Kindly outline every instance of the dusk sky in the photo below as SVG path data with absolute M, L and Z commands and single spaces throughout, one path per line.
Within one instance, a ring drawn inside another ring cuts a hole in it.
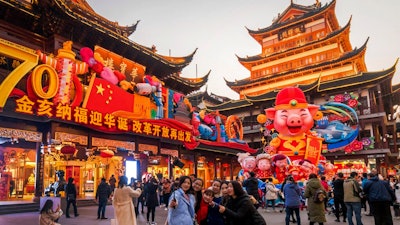
M 233 99 L 238 99 L 239 95 L 226 86 L 224 78 L 230 81 L 243 79 L 250 76 L 250 72 L 239 63 L 235 55 L 242 57 L 257 55 L 261 52 L 261 46 L 248 34 L 246 27 L 253 30 L 270 26 L 273 20 L 290 5 L 290 0 L 168 0 L 147 0 L 143 1 L 125 0 L 86 0 L 96 12 L 111 21 L 115 21 L 124 26 L 133 24 L 140 20 L 137 29 L 129 38 L 135 42 L 148 47 L 155 45 L 158 53 L 163 55 L 180 56 L 188 55 L 198 48 L 193 60 L 182 72 L 182 76 L 192 78 L 197 76 L 202 77 L 211 70 L 208 83 L 201 90 L 207 87 L 208 93 L 229 97 Z M 336 14 L 340 25 L 344 27 L 351 17 L 350 40 L 353 48 L 362 46 L 369 36 L 365 60 L 369 71 L 379 71 L 393 66 L 396 60 L 400 55 L 400 0 L 394 0 L 379 1 L 373 0 L 336 0 Z M 293 0 L 295 4 L 306 5 L 312 5 L 316 0 Z M 393 85 L 400 82 L 400 70 L 394 74 Z M 322 5 L 331 2 L 330 0 L 321 0 Z M 400 66 L 396 65 L 398 71 Z

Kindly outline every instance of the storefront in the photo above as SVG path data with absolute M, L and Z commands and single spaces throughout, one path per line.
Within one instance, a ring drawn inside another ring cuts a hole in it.
M 4 127 L 0 127 L 0 180 L 1 178 L 0 187 L 0 200 L 32 198 L 34 196 L 36 179 L 36 169 L 37 155 L 36 148 L 39 144 L 42 138 L 41 133 L 34 131 L 24 130 Z
M 233 179 L 231 158 L 240 151 L 256 151 L 248 147 L 246 143 L 231 143 L 226 140 L 219 141 L 222 136 L 222 129 L 216 129 L 214 133 L 220 136 L 214 141 L 203 141 L 193 134 L 199 129 L 188 123 L 189 117 L 176 120 L 173 108 L 180 104 L 187 115 L 192 108 L 183 94 L 162 86 L 157 77 L 148 75 L 137 84 L 135 88 L 148 87 L 162 96 L 154 95 L 151 91 L 147 93 L 128 91 L 118 84 L 99 77 L 96 73 L 87 71 L 87 80 L 78 78 L 77 74 L 69 74 L 68 69 L 55 70 L 54 65 L 45 63 L 55 60 L 73 62 L 76 68 L 83 68 L 88 65 L 75 59 L 76 54 L 73 50 L 71 41 L 66 41 L 58 51 L 57 58 L 22 47 L 0 39 L 0 45 L 8 48 L 0 48 L 0 54 L 16 57 L 22 61 L 26 58 L 31 59 L 29 79 L 25 77 L 28 71 L 17 70 L 3 71 L 8 79 L 0 80 L 0 93 L 10 93 L 6 95 L 0 95 L 0 119 L 4 132 L 0 133 L 0 138 L 4 139 L 6 144 L 1 144 L 1 157 L 4 157 L 2 176 L 6 184 L 1 188 L 10 191 L 2 199 L 31 195 L 36 198 L 52 194 L 52 183 L 73 177 L 80 197 L 94 197 L 94 192 L 101 179 L 128 174 L 132 178 L 139 179 L 143 174 L 148 173 L 158 177 L 167 177 L 174 179 L 182 175 L 197 174 L 205 180 L 207 187 L 213 178 Z M 139 70 L 144 73 L 143 66 L 126 59 L 119 64 L 120 74 L 125 63 L 133 71 Z M 105 58 L 121 59 L 118 55 L 99 47 L 94 50 Z M 133 162 L 133 167 L 126 168 L 126 160 Z M 224 124 L 217 113 L 208 116 L 218 117 L 220 125 Z M 63 177 L 57 176 L 57 170 L 65 173 Z M 43 65 L 36 61 L 38 57 L 43 60 Z M 182 163 L 175 163 L 176 158 Z M 207 131 L 213 132 L 210 126 Z M 20 130 L 21 126 L 28 130 Z M 11 193 L 10 184 L 14 188 Z M 121 79 L 127 78 L 121 75 Z

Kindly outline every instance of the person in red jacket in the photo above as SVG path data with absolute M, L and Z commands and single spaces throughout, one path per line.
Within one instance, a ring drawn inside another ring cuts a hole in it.
M 327 194 L 328 193 L 329 193 L 330 190 L 328 189 L 330 189 L 328 184 L 326 180 L 326 177 L 323 175 L 320 177 L 321 183 Z M 326 212 L 327 210 L 327 204 L 328 198 L 326 197 L 324 201 L 325 207 Z

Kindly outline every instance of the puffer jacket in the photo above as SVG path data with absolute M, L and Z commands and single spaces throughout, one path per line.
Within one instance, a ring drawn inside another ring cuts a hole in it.
M 244 193 L 244 195 L 238 197 L 234 199 L 232 198 L 230 199 L 230 203 L 228 204 L 230 208 L 226 207 L 226 209 L 223 214 L 227 217 L 230 218 L 231 222 L 232 225 L 266 225 L 265 221 L 264 221 L 261 216 L 261 221 L 256 222 L 254 219 L 255 215 L 256 216 L 260 217 L 258 212 L 257 210 L 252 203 L 248 195 Z
M 300 189 L 298 185 L 290 181 L 286 181 L 288 182 L 284 185 L 283 191 L 285 198 L 285 206 L 289 208 L 299 208 L 301 204 L 300 199 L 301 193 Z
M 365 194 L 367 195 L 368 201 L 373 202 L 392 202 L 395 200 L 395 196 L 393 190 L 392 190 L 387 182 L 380 180 L 379 180 L 378 176 L 376 176 L 371 178 L 365 183 L 364 190 Z
M 322 223 L 326 222 L 325 211 L 325 207 L 324 202 L 322 202 L 318 203 L 314 202 L 313 198 L 317 190 L 319 189 L 323 190 L 324 194 L 326 195 L 325 189 L 323 187 L 319 179 L 317 178 L 312 178 L 307 182 L 306 187 L 304 193 L 304 197 L 308 198 L 307 205 L 308 203 L 307 209 L 309 213 L 309 218 L 310 222 L 315 222 Z
M 265 199 L 270 200 L 274 200 L 278 198 L 279 189 L 277 189 L 273 183 L 269 182 L 267 182 L 266 184 L 265 191 L 266 189 Z

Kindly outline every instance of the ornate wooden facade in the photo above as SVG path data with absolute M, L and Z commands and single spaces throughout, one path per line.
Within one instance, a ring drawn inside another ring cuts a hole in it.
M 185 56 L 179 57 L 165 56 L 157 53 L 155 47 L 147 47 L 139 44 L 128 38 L 136 30 L 139 21 L 130 26 L 122 26 L 103 17 L 95 12 L 85 0 L 0 0 L 0 90 L 5 80 L 8 80 L 13 70 L 23 63 L 23 59 L 13 57 L 8 54 L 3 54 L 3 46 L 23 49 L 31 58 L 32 64 L 37 65 L 39 56 L 35 54 L 35 50 L 39 50 L 47 56 L 57 55 L 57 50 L 62 49 L 65 42 L 74 43 L 71 47 L 72 53 L 78 62 L 83 61 L 79 52 L 84 46 L 110 56 L 118 66 L 124 63 L 138 65 L 143 74 L 154 76 L 168 89 L 186 95 L 200 89 L 208 80 L 209 73 L 197 78 L 186 78 L 181 76 L 181 71 L 191 62 L 196 50 Z M 173 169 L 167 176 L 178 175 L 172 167 L 168 159 L 178 157 L 186 163 L 185 174 L 195 173 L 197 169 L 203 171 L 204 179 L 211 180 L 216 176 L 232 177 L 232 166 L 240 167 L 231 161 L 232 155 L 244 151 L 256 151 L 247 146 L 227 143 L 199 142 L 193 152 L 186 149 L 181 141 L 148 135 L 141 134 L 107 132 L 97 129 L 93 129 L 74 122 L 39 116 L 16 113 L 16 102 L 13 97 L 3 93 L 6 101 L 0 108 L 0 149 L 20 146 L 18 151 L 15 155 L 25 156 L 25 150 L 29 149 L 33 154 L 31 170 L 37 172 L 34 195 L 38 197 L 42 195 L 45 186 L 54 181 L 53 167 L 44 165 L 49 162 L 48 158 L 56 151 L 55 146 L 64 143 L 73 144 L 78 151 L 75 155 L 69 157 L 75 166 L 80 167 L 81 171 L 70 170 L 78 175 L 87 176 L 89 167 L 82 166 L 86 161 L 95 164 L 94 170 L 104 170 L 104 159 L 99 160 L 102 151 L 107 152 L 113 151 L 118 160 L 108 159 L 108 171 L 97 175 L 108 177 L 112 168 L 116 174 L 123 174 L 115 168 L 123 168 L 122 164 L 125 159 L 136 159 L 142 161 L 140 175 L 153 165 L 152 162 L 161 163 L 164 168 Z M 28 76 L 21 77 L 15 84 L 15 88 L 21 90 L 27 90 Z M 83 181 L 94 180 L 94 185 L 99 177 L 77 180 L 80 195 L 87 193 Z M 17 180 L 18 193 L 23 192 L 25 175 L 21 174 L 11 179 Z M 57 151 L 57 159 L 51 158 L 53 165 L 65 167 L 65 157 L 61 158 Z M 90 84 L 87 78 L 92 74 L 87 73 L 78 79 L 87 88 Z M 126 80 L 133 83 L 136 77 L 131 74 L 126 74 Z M 47 75 L 43 75 L 43 82 L 38 82 L 43 88 Z M 100 155 L 95 155 L 93 149 L 97 145 Z M 199 156 L 203 157 L 201 163 L 197 164 Z M 109 146 L 99 150 L 99 146 Z M 113 155 L 103 154 L 106 158 Z M 5 160 L 12 161 L 8 156 Z M 6 165 L 0 164 L 1 169 Z M 50 174 L 46 178 L 43 174 Z M 119 62 L 114 60 L 121 58 Z M 117 150 L 118 145 L 122 147 Z
M 381 165 L 397 165 L 398 161 L 400 143 L 393 117 L 393 105 L 399 104 L 399 85 L 392 85 L 392 79 L 395 74 L 398 60 L 394 60 L 389 68 L 379 71 L 368 71 L 364 60 L 369 37 L 362 46 L 353 48 L 349 38 L 351 23 L 351 17 L 342 28 L 338 22 L 335 12 L 336 0 L 330 2 L 323 6 L 318 3 L 308 6 L 299 5 L 292 2 L 273 22 L 271 26 L 254 30 L 248 29 L 249 34 L 260 44 L 262 52 L 254 56 L 238 57 L 238 61 L 249 71 L 250 76 L 244 79 L 232 81 L 225 80 L 227 85 L 240 95 L 240 100 L 227 101 L 216 105 L 208 105 L 208 110 L 217 110 L 223 114 L 236 114 L 242 116 L 245 129 L 246 142 L 252 143 L 252 147 L 262 147 L 260 129 L 256 119 L 257 114 L 264 113 L 264 109 L 273 106 L 276 94 L 281 89 L 288 86 L 297 86 L 303 89 L 310 103 L 321 104 L 328 101 L 331 96 L 343 93 L 356 93 L 361 104 L 357 110 L 360 120 L 361 131 L 358 138 L 369 136 L 375 137 L 376 144 L 373 150 L 365 150 L 352 154 L 346 154 L 342 151 L 324 154 L 329 160 L 362 158 L 367 164 L 369 158 L 381 157 L 377 162 L 377 168 Z

